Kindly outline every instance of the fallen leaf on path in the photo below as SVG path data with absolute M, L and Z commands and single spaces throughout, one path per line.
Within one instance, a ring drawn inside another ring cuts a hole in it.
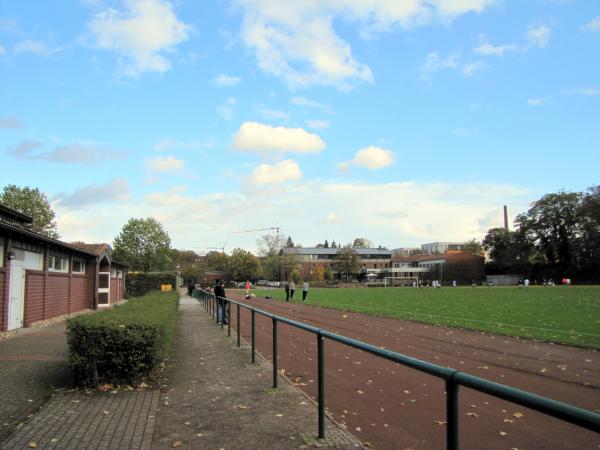
M 512 414 L 513 417 L 518 418 L 519 418 L 519 419 L 524 417 L 524 414 L 520 412 L 516 412 Z
M 511 423 L 515 422 L 511 419 L 506 418 L 502 421 L 504 421 L 504 423 Z
M 440 425 L 445 425 L 448 423 L 445 421 L 434 421 L 435 424 Z
M 183 446 L 183 442 L 179 440 L 177 440 L 173 442 L 172 447 L 173 448 L 178 448 Z
M 509 433 L 503 432 L 505 431 L 501 431 L 498 433 L 502 436 L 505 436 Z
M 37 443 L 33 442 L 30 442 L 28 445 L 29 448 L 37 448 Z
M 362 431 L 361 427 L 356 427 L 355 430 L 359 432 Z
M 359 394 L 363 394 L 364 392 L 361 390 L 357 390 L 358 395 Z
M 466 415 L 472 417 L 477 418 L 479 417 L 478 414 L 471 412 L 467 412 Z

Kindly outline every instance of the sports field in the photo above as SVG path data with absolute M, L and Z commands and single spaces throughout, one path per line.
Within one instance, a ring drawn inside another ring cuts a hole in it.
M 439 289 L 385 288 L 310 288 L 308 304 L 435 324 L 492 332 L 587 347 L 600 348 L 600 286 L 558 286 L 549 288 L 537 287 L 522 288 L 512 287 L 447 287 Z M 286 298 L 283 289 L 270 291 L 275 299 Z M 302 292 L 297 288 L 294 301 L 301 301 Z M 260 297 L 261 291 L 254 291 Z

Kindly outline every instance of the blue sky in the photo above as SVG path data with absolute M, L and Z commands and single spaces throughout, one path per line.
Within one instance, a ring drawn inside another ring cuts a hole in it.
M 600 181 L 600 4 L 594 1 L 422 0 L 331 0 L 296 2 L 269 0 L 206 1 L 116 0 L 52 1 L 52 11 L 36 2 L 0 1 L 0 186 L 10 183 L 39 187 L 52 200 L 63 240 L 111 241 L 129 218 L 153 216 L 162 222 L 177 247 L 201 251 L 210 246 L 241 247 L 253 250 L 260 233 L 236 234 L 238 230 L 277 226 L 305 247 L 327 239 L 345 243 L 361 236 L 391 248 L 442 240 L 482 239 L 488 229 L 501 223 L 501 207 L 507 203 L 512 218 L 545 193 L 561 190 L 582 190 Z

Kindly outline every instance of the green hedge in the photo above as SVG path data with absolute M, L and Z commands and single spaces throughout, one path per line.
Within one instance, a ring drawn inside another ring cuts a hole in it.
M 175 292 L 176 290 L 176 276 L 173 274 L 157 274 L 137 273 L 126 273 L 125 292 L 128 297 L 139 297 L 153 291 L 160 290 L 162 284 L 170 284 Z
M 168 354 L 174 339 L 177 309 L 177 294 L 173 292 L 153 292 L 140 298 L 133 299 L 124 304 L 102 312 L 75 317 L 67 321 L 67 338 L 70 354 L 70 363 L 75 384 L 81 386 L 96 386 L 100 384 L 127 384 L 136 383 L 145 377 L 153 374 Z

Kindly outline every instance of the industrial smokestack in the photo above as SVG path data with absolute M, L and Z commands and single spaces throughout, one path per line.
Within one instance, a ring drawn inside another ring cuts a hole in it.
M 507 207 L 505 204 L 503 208 L 504 216 L 504 227 L 507 232 L 508 230 L 508 218 Z

